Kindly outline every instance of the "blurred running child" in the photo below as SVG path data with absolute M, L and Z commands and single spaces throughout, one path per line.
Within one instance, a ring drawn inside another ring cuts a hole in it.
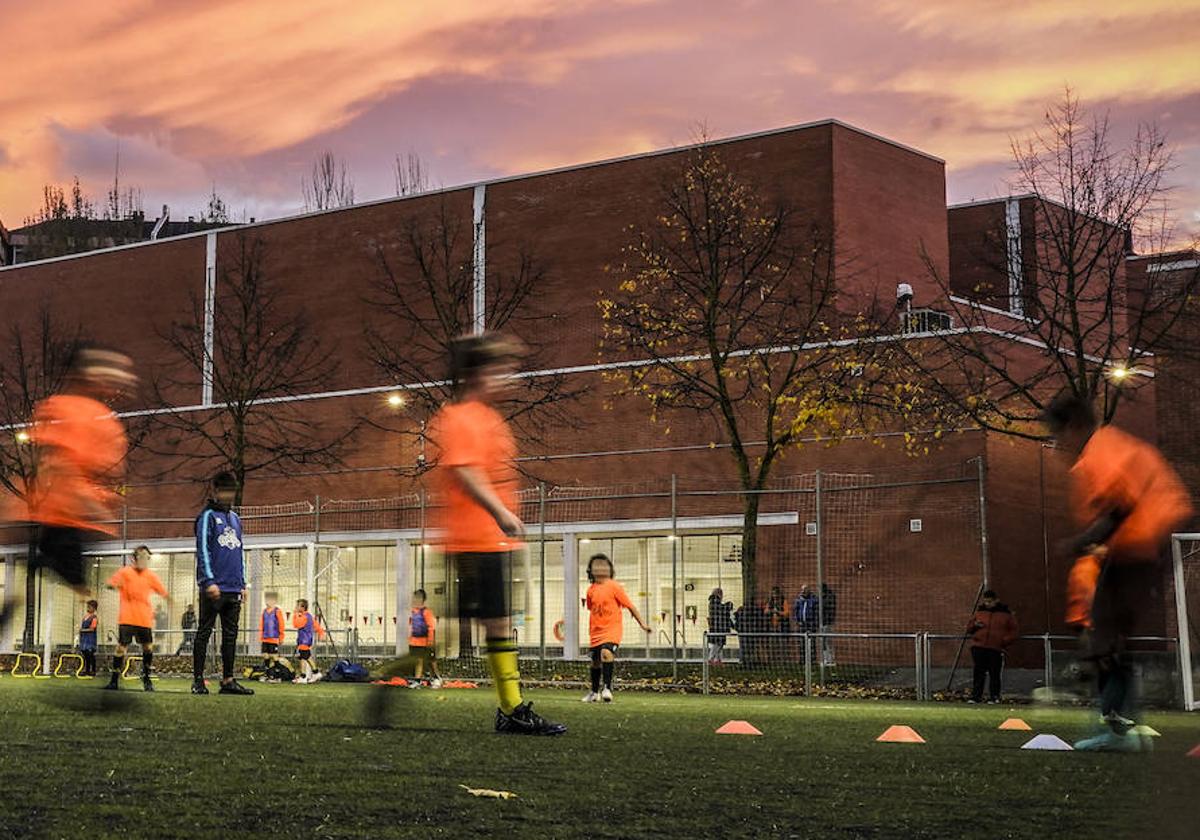
M 296 654 L 299 664 L 299 673 L 292 682 L 300 684 L 315 683 L 322 679 L 323 675 L 312 663 L 312 647 L 316 638 L 324 638 L 325 630 L 309 611 L 309 602 L 305 599 L 298 599 L 293 614 L 293 627 L 297 630 Z
M 92 677 L 96 676 L 96 662 L 98 619 L 97 611 L 99 603 L 95 600 L 89 600 L 86 604 L 86 612 L 81 622 L 79 637 L 79 650 L 84 662 L 82 676 Z
M 614 565 L 606 554 L 595 554 L 589 560 L 587 574 L 591 584 L 586 595 L 586 605 L 590 612 L 589 631 L 592 663 L 590 671 L 591 689 L 582 702 L 613 701 L 612 687 L 616 653 L 622 640 L 623 628 L 622 608 L 628 610 L 644 632 L 651 633 L 652 629 L 643 619 L 640 613 L 621 585 L 615 581 Z
M 411 611 L 409 618 L 409 650 L 416 657 L 414 674 L 417 680 L 422 680 L 427 665 L 433 680 L 433 687 L 440 687 L 441 682 L 436 655 L 435 640 L 436 618 L 431 610 L 426 605 L 426 591 L 418 588 L 413 594 Z
M 126 393 L 137 381 L 130 358 L 121 352 L 85 346 L 74 353 L 62 392 L 43 400 L 35 407 L 29 440 L 36 455 L 36 470 L 4 515 L 8 521 L 31 523 L 36 529 L 37 550 L 28 563 L 30 575 L 39 567 L 48 567 L 77 594 L 88 599 L 91 594 L 85 582 L 84 543 L 101 534 L 114 535 L 116 492 L 128 447 L 124 427 L 108 403 Z M 0 609 L 0 634 L 12 617 L 15 594 L 7 591 Z
M 1097 668 L 1101 712 L 1109 729 L 1103 734 L 1077 742 L 1075 749 L 1131 751 L 1142 749 L 1141 739 L 1128 734 L 1136 719 L 1136 684 L 1126 645 L 1139 620 L 1160 600 L 1170 535 L 1192 517 L 1192 504 L 1183 482 L 1155 447 L 1112 426 L 1099 426 L 1090 402 L 1067 392 L 1054 399 L 1043 416 L 1058 446 L 1071 457 L 1071 503 L 1081 531 L 1067 542 L 1068 552 L 1076 558 L 1091 555 L 1100 562 L 1087 622 L 1074 615 L 1076 625 L 1090 626 L 1083 634 L 1085 655 Z M 1087 593 L 1078 591 L 1092 578 L 1085 565 L 1074 578 L 1073 604 L 1088 603 Z
M 142 682 L 144 691 L 153 691 L 151 676 L 153 653 L 153 632 L 154 612 L 151 602 L 151 594 L 155 593 L 170 602 L 168 593 L 160 578 L 148 567 L 151 556 L 149 548 L 143 545 L 137 547 L 132 554 L 131 564 L 120 568 L 108 580 L 107 587 L 119 593 L 118 631 L 118 642 L 113 659 L 111 681 L 103 688 L 116 691 L 125 665 L 125 656 L 130 642 L 136 640 L 142 650 Z

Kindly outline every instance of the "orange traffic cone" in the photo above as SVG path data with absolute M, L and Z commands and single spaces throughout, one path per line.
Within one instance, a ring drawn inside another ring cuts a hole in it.
M 1021 719 L 1015 718 L 1009 718 L 998 726 L 999 730 L 1033 731 L 1027 723 Z
M 1200 758 L 1200 744 L 1199 744 L 1187 753 L 1187 757 Z

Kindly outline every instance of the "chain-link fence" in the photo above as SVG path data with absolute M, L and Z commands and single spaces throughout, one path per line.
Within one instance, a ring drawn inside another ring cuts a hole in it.
M 980 463 L 974 460 L 949 468 L 920 464 L 893 474 L 822 472 L 784 477 L 757 491 L 737 490 L 724 481 L 669 476 L 606 486 L 533 486 L 520 492 L 520 513 L 527 527 L 524 543 L 509 555 L 508 582 L 514 636 L 532 674 L 565 681 L 586 678 L 588 559 L 601 552 L 612 560 L 617 579 L 652 628 L 647 635 L 625 614 L 620 672 L 632 677 L 710 690 L 869 691 L 890 697 L 960 694 L 969 688 L 971 665 L 963 631 L 988 574 L 985 485 Z M 438 621 L 434 646 L 447 674 L 482 678 L 479 630 L 455 618 L 458 580 L 453 558 L 437 548 L 438 499 L 418 493 L 384 499 L 322 500 L 242 508 L 250 592 L 242 620 L 246 653 L 256 653 L 258 616 L 269 594 L 287 613 L 303 597 L 358 658 L 393 657 L 406 651 L 412 590 L 423 589 Z M 153 551 L 152 565 L 173 597 L 172 614 L 156 621 L 160 631 L 182 632 L 182 608 L 195 600 L 192 517 L 149 517 L 129 508 L 116 525 L 120 538 L 91 547 L 91 582 L 98 591 L 132 546 L 145 542 Z M 1009 648 L 1006 693 L 1027 696 L 1034 688 L 1066 685 L 1070 639 L 1025 636 Z M 66 589 L 43 582 L 35 597 L 36 650 L 63 650 L 73 644 L 83 608 Z M 5 591 L 24 592 L 23 537 L 0 547 Z M 101 629 L 115 627 L 115 596 L 101 595 Z M 1172 626 L 1158 641 L 1164 663 L 1176 651 Z M 10 635 L 0 650 L 12 650 L 17 639 Z

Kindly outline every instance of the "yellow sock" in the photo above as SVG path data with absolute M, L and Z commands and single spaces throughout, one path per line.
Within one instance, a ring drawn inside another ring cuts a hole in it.
M 522 701 L 520 689 L 520 678 L 516 645 L 511 640 L 488 640 L 486 657 L 496 692 L 500 709 L 505 714 L 511 714 Z

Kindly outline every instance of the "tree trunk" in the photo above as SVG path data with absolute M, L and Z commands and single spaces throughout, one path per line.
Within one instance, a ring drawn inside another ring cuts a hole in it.
M 757 577 L 756 558 L 757 546 L 757 525 L 760 495 L 754 492 L 744 491 L 743 504 L 742 552 L 743 603 L 751 603 L 756 597 Z
M 28 652 L 34 650 L 34 642 L 35 620 L 37 605 L 37 580 L 36 563 L 39 532 L 37 526 L 31 526 L 27 550 L 25 594 L 25 617 L 21 651 Z

